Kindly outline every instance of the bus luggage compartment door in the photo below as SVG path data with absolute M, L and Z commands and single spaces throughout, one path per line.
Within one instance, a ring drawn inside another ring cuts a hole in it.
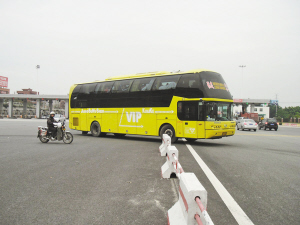
M 183 121 L 183 127 L 184 137 L 189 138 L 198 138 L 197 131 L 197 121 Z

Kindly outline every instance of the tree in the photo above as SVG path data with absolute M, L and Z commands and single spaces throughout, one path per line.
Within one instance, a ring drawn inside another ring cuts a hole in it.
M 279 106 L 278 105 L 277 112 L 277 116 L 283 118 L 284 121 L 287 122 L 289 121 L 291 117 L 294 118 L 299 118 L 300 116 L 300 108 L 299 106 L 295 107 L 287 107 L 283 108 Z M 274 106 L 270 106 L 270 115 L 271 118 L 271 110 L 274 110 L 272 109 L 271 108 L 272 107 Z
M 270 105 L 270 118 L 272 118 L 276 117 L 276 105 Z M 277 116 L 278 114 L 278 107 L 277 109 Z

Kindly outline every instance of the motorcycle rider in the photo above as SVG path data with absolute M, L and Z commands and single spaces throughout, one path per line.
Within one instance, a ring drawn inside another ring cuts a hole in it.
M 49 118 L 47 120 L 47 124 L 48 130 L 52 132 L 52 137 L 55 138 L 57 133 L 57 128 L 53 126 L 56 124 L 53 124 L 58 122 L 54 119 L 55 114 L 56 113 L 52 111 L 50 114 Z

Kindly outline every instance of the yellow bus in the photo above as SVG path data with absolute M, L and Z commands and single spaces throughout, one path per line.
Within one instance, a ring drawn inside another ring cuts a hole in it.
M 232 119 L 233 101 L 232 97 L 225 82 L 220 74 L 212 71 L 202 70 L 192 70 L 185 72 L 178 72 L 174 73 L 165 71 L 157 72 L 136 74 L 109 78 L 104 81 L 99 81 L 72 85 L 70 89 L 69 100 L 69 125 L 71 129 L 80 130 L 84 134 L 91 132 L 92 136 L 104 136 L 108 133 L 112 133 L 119 137 L 129 134 L 157 136 L 161 136 L 166 133 L 171 137 L 172 142 L 176 142 L 178 138 L 185 138 L 189 141 L 193 141 L 197 139 L 217 139 L 234 135 L 235 131 L 235 123 Z

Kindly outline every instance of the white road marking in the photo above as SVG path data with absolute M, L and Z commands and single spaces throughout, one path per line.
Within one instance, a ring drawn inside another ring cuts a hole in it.
M 223 201 L 230 211 L 236 220 L 238 224 L 243 225 L 254 225 L 254 224 L 237 203 L 230 194 L 205 163 L 192 147 L 192 146 L 186 143 L 186 145 L 189 150 L 195 159 L 206 175 L 220 196 Z

